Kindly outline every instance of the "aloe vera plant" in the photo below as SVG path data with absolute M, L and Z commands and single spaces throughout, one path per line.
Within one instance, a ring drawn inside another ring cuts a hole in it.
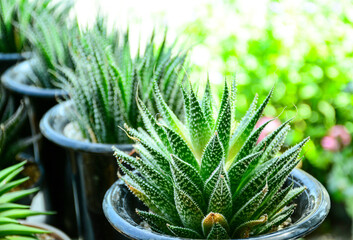
M 73 1 L 63 1 L 55 3 L 50 0 L 36 0 L 32 1 L 24 0 L 2 0 L 0 3 L 0 53 L 18 53 L 22 52 L 28 43 L 26 32 L 29 27 L 33 26 L 35 22 L 33 16 L 45 12 L 47 12 L 58 20 L 61 19 L 65 19 L 68 15 L 69 11 L 73 4 Z
M 71 48 L 71 54 L 74 64 L 74 70 L 69 68 L 59 68 L 61 75 L 57 76 L 63 84 L 61 88 L 67 90 L 74 104 L 75 110 L 72 115 L 72 121 L 78 125 L 84 138 L 88 139 L 92 142 L 107 143 L 124 143 L 129 142 L 129 138 L 116 126 L 122 126 L 125 122 L 134 127 L 141 126 L 142 121 L 137 109 L 136 96 L 140 97 L 144 103 L 153 109 L 155 105 L 152 95 L 152 82 L 156 81 L 161 88 L 165 99 L 177 114 L 182 112 L 181 89 L 177 86 L 183 79 L 185 75 L 184 65 L 186 54 L 180 52 L 174 55 L 172 47 L 168 47 L 165 37 L 162 43 L 156 46 L 154 34 L 146 45 L 144 53 L 139 53 L 133 58 L 130 52 L 129 32 L 120 37 L 114 32 L 108 35 L 101 25 L 93 30 L 84 32 L 80 37 L 73 40 Z
M 256 142 L 261 132 L 271 120 L 254 130 L 254 128 L 271 97 L 272 91 L 257 109 L 257 95 L 245 116 L 238 122 L 235 117 L 235 104 L 236 86 L 233 81 L 229 88 L 226 83 L 219 110 L 214 106 L 209 82 L 207 85 L 202 100 L 198 100 L 192 88 L 182 89 L 184 100 L 185 122 L 181 121 L 168 106 L 164 100 L 157 84 L 154 83 L 153 92 L 159 112 L 160 119 L 156 119 L 141 100 L 137 101 L 146 131 L 141 128 L 137 130 L 126 126 L 126 131 L 130 138 L 134 140 L 139 157 L 134 158 L 115 148 L 115 155 L 121 170 L 126 174 L 121 176 L 132 193 L 136 196 L 149 208 L 149 212 L 136 209 L 137 213 L 147 222 L 153 231 L 172 236 L 197 239 L 218 239 L 245 238 L 274 231 L 292 215 L 296 205 L 291 201 L 306 189 L 302 187 L 294 187 L 293 183 L 285 185 L 287 177 L 300 160 L 299 155 L 302 147 L 307 142 L 308 138 L 281 154 L 279 152 L 290 127 L 290 119 L 256 145 Z M 127 170 L 123 163 L 130 165 L 138 171 Z

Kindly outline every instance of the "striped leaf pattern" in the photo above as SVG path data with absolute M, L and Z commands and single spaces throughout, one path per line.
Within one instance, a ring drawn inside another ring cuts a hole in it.
M 159 98 L 165 99 L 164 105 L 171 106 L 171 112 L 175 112 L 174 120 L 178 117 L 183 118 L 183 105 L 179 105 L 181 98 L 181 90 L 178 86 L 183 80 L 185 74 L 184 65 L 186 54 L 181 52 L 173 54 L 173 48 L 166 45 L 166 38 L 158 45 L 153 33 L 151 38 L 146 45 L 144 53 L 140 53 L 136 56 L 131 56 L 130 47 L 129 32 L 120 35 L 117 31 L 108 31 L 107 25 L 104 19 L 98 19 L 96 25 L 93 29 L 83 30 L 72 37 L 69 47 L 70 57 L 74 63 L 72 67 L 55 65 L 57 72 L 55 76 L 58 80 L 58 86 L 68 92 L 75 108 L 70 115 L 72 122 L 76 122 L 84 138 L 97 143 L 127 143 L 131 141 L 120 128 L 126 123 L 129 127 L 137 128 L 146 124 L 153 139 L 161 144 L 168 144 L 165 130 L 161 127 L 156 125 L 156 121 L 153 118 L 161 107 L 160 101 L 155 100 Z M 154 86 L 162 91 L 155 93 Z M 170 145 L 166 149 L 171 150 Z
M 43 14 L 49 15 L 58 22 L 64 24 L 75 1 L 67 0 L 58 2 L 54 2 L 50 0 L 36 0 L 32 1 L 22 0 L 0 0 L 0 53 L 20 53 L 25 50 L 29 43 L 27 32 L 27 30 L 37 24 L 35 16 Z
M 215 112 L 209 83 L 208 82 L 202 101 L 197 100 L 194 90 L 190 87 L 180 86 L 184 101 L 185 120 L 178 118 L 163 98 L 159 88 L 155 85 L 153 89 L 156 103 L 160 112 L 160 118 L 156 119 L 142 103 L 139 109 L 144 120 L 146 130 L 132 130 L 127 126 L 127 132 L 136 143 L 136 149 L 141 155 L 136 160 L 116 149 L 115 156 L 128 177 L 124 176 L 131 191 L 150 208 L 152 213 L 138 212 L 154 231 L 183 238 L 204 239 L 218 239 L 245 238 L 264 233 L 275 229 L 288 219 L 295 209 L 292 201 L 306 188 L 296 188 L 292 185 L 284 186 L 286 179 L 298 162 L 301 149 L 308 140 L 306 139 L 281 154 L 280 150 L 289 128 L 289 120 L 257 144 L 260 133 L 272 119 L 256 129 L 254 128 L 268 102 L 272 94 L 272 90 L 262 104 L 257 108 L 257 96 L 244 118 L 239 124 L 235 123 L 235 85 L 233 81 L 229 89 L 226 82 L 219 112 Z M 120 160 L 129 164 L 138 171 L 139 175 L 134 174 L 121 165 Z M 150 168 L 155 165 L 156 171 Z M 160 176 L 155 176 L 160 170 Z M 163 161 L 157 160 L 163 157 Z M 144 162 L 152 164 L 142 164 Z

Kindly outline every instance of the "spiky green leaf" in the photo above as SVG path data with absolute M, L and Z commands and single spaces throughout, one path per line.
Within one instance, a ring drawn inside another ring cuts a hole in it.
M 200 173 L 204 181 L 205 180 L 206 180 L 210 175 L 217 167 L 224 158 L 224 150 L 218 134 L 217 131 L 206 146 L 203 154 L 201 158 L 201 167 Z
M 207 239 L 230 239 L 230 238 L 226 230 L 218 223 L 215 223 L 207 237 Z
M 213 114 L 213 101 L 210 84 L 209 80 L 208 78 L 204 94 L 203 95 L 201 106 L 205 117 L 207 121 L 210 128 L 210 129 L 214 129 L 215 122 Z
M 209 200 L 207 212 L 214 212 L 219 213 L 227 217 L 231 215 L 232 209 L 232 194 L 229 186 L 227 181 L 223 175 L 220 175 L 218 180 L 212 193 Z
M 189 97 L 189 104 L 185 106 L 190 108 L 185 110 L 190 113 L 187 114 L 189 127 L 190 139 L 197 159 L 200 159 L 202 154 L 203 150 L 207 143 L 211 134 L 211 130 L 208 124 L 207 120 L 204 115 L 201 107 L 198 101 L 192 88 L 191 87 Z
M 171 224 L 171 222 L 163 217 L 153 213 L 140 210 L 136 209 L 136 213 L 143 219 L 151 226 L 160 230 L 162 233 L 167 234 L 172 234 L 167 226 L 167 224 Z
M 179 227 L 180 226 L 167 225 L 168 228 L 175 236 L 183 238 L 198 239 L 202 238 L 200 234 L 197 232 L 189 228 Z
M 171 129 L 164 127 L 167 133 L 168 138 L 174 153 L 177 156 L 184 161 L 188 163 L 194 167 L 195 169 L 199 169 L 200 168 L 198 162 L 195 157 L 189 146 L 179 134 Z
M 201 232 L 201 222 L 204 217 L 204 215 L 202 211 L 198 205 L 192 200 L 190 196 L 176 186 L 175 185 L 174 190 L 175 205 L 182 223 L 183 223 L 184 227 L 193 229 L 198 232 Z

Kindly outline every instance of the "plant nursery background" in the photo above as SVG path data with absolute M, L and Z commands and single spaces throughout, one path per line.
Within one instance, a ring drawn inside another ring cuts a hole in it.
M 216 1 L 208 0 L 178 1 L 152 0 L 148 1 L 140 0 L 79 0 L 75 6 L 80 23 L 87 24 L 98 11 L 108 15 L 112 23 L 123 29 L 128 26 L 132 35 L 142 33 L 136 39 L 147 37 L 154 27 L 157 31 L 164 31 L 168 26 L 168 38 L 179 39 L 177 43 L 190 51 L 189 62 L 192 68 L 189 78 L 193 82 L 199 81 L 205 83 L 208 75 L 211 82 L 216 85 L 215 94 L 222 90 L 224 78 L 236 78 L 238 86 L 237 105 L 239 119 L 243 115 L 256 93 L 264 97 L 275 84 L 275 91 L 270 106 L 266 108 L 265 117 L 278 117 L 281 122 L 295 115 L 293 128 L 286 141 L 286 145 L 293 145 L 305 136 L 311 136 L 311 142 L 306 147 L 301 167 L 319 179 L 328 189 L 333 202 L 331 215 L 316 233 L 317 237 L 328 239 L 348 239 L 353 215 L 353 149 L 351 139 L 353 128 L 353 3 L 349 0 L 281 0 L 222 0 Z

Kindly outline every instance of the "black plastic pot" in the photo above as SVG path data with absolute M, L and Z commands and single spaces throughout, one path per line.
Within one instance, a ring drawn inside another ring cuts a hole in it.
M 0 53 L 0 75 L 3 73 L 9 68 L 17 63 L 18 63 L 26 59 L 28 59 L 30 54 L 28 53 Z
M 100 239 L 98 240 L 113 239 L 115 235 L 118 239 L 122 239 L 106 220 L 103 213 L 102 204 L 105 193 L 108 189 L 117 179 L 117 168 L 116 159 L 113 157 L 112 144 L 103 144 L 93 143 L 75 140 L 67 137 L 63 134 L 64 127 L 69 123 L 68 112 L 72 111 L 72 102 L 68 101 L 60 104 L 54 107 L 45 114 L 41 121 L 40 126 L 43 135 L 51 141 L 65 149 L 68 157 L 71 163 L 72 177 L 75 196 L 75 201 L 80 232 L 80 236 L 87 240 Z M 125 144 L 121 145 L 113 145 L 122 150 L 128 152 L 132 150 L 132 144 Z
M 69 164 L 66 160 L 65 152 L 60 148 L 44 138 L 34 144 L 34 153 L 35 161 L 39 162 L 43 167 L 45 180 L 42 189 L 44 194 L 46 209 L 58 213 L 47 218 L 49 223 L 63 230 L 73 237 L 77 237 L 77 231 L 75 217 L 74 201 L 69 168 Z M 46 89 L 40 88 L 30 85 L 27 73 L 31 72 L 30 64 L 30 60 L 21 63 L 7 70 L 2 76 L 2 84 L 9 93 L 15 104 L 19 103 L 20 99 L 24 99 L 28 112 L 29 126 L 32 136 L 36 135 L 40 133 L 39 122 L 42 117 L 50 108 L 56 104 L 58 99 L 68 96 L 65 91 L 57 89 Z
M 272 233 L 250 238 L 253 240 L 260 240 L 269 239 L 273 240 L 296 239 L 306 236 L 317 228 L 324 220 L 328 214 L 330 207 L 330 198 L 325 188 L 317 180 L 307 173 L 298 169 L 294 169 L 291 174 L 292 176 L 287 179 L 287 184 L 293 179 L 295 186 L 305 186 L 308 188 L 295 200 L 297 207 L 292 217 L 293 224 L 290 226 L 279 231 Z M 107 192 L 104 199 L 103 206 L 104 212 L 106 217 L 113 227 L 118 231 L 131 239 L 152 239 L 157 240 L 180 239 L 165 235 L 162 235 L 142 228 L 139 224 L 141 221 L 135 211 L 136 208 L 145 209 L 144 205 L 129 191 L 122 180 L 118 180 Z

